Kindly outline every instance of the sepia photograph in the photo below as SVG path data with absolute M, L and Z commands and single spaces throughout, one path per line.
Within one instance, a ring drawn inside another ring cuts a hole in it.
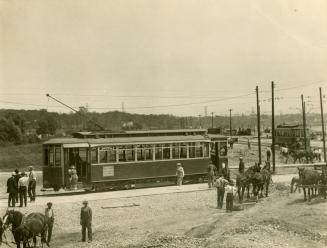
M 0 0 L 0 247 L 17 248 L 39 247 L 68 248 L 283 248 L 327 248 L 327 160 L 326 156 L 327 100 L 327 1 L 285 0 L 264 1 L 259 0 Z

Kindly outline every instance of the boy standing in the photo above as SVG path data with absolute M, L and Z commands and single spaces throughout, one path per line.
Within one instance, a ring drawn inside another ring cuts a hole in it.
M 233 200 L 234 196 L 236 193 L 236 187 L 235 189 L 233 180 L 230 180 L 229 184 L 225 187 L 225 190 L 227 194 L 226 199 L 226 212 L 232 212 L 233 210 Z

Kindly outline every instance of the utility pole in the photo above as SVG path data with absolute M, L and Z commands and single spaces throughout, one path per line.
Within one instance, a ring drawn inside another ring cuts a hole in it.
M 325 136 L 325 130 L 324 117 L 323 106 L 322 95 L 322 91 L 321 87 L 319 88 L 320 94 L 320 100 L 321 116 L 322 128 L 323 144 L 324 160 L 325 163 L 326 163 L 327 161 L 326 157 L 326 153 Z M 326 169 L 327 169 L 325 164 L 324 165 L 322 171 L 324 177 L 326 174 Z
M 213 116 L 214 112 L 211 112 L 211 120 L 212 124 L 211 122 L 211 127 L 214 128 L 214 114 Z
M 272 152 L 272 158 L 273 168 L 273 172 L 275 172 L 275 116 L 274 99 L 274 90 L 275 86 L 273 81 L 271 82 L 272 98 L 272 129 L 272 148 L 271 146 Z
M 302 103 L 302 107 L 303 123 L 304 135 L 305 151 L 307 151 L 307 142 L 306 127 L 306 112 L 305 103 L 303 97 L 303 93 L 301 96 Z
M 258 145 L 259 159 L 259 163 L 260 165 L 262 161 L 261 148 L 261 131 L 260 124 L 261 126 L 260 121 L 260 113 L 259 96 L 259 90 L 257 85 L 256 88 L 256 92 L 257 108 L 257 123 L 258 139 Z
M 230 133 L 230 138 L 232 142 L 232 117 L 231 112 L 232 114 L 232 109 L 229 109 L 230 115 L 229 121 Z

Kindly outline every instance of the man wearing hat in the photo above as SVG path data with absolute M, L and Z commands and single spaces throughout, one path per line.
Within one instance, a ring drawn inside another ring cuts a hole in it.
M 233 180 L 230 180 L 229 184 L 225 187 L 225 190 L 227 194 L 226 197 L 226 212 L 232 212 L 233 210 L 233 202 L 234 196 L 236 193 L 236 188 L 235 188 Z
M 36 191 L 36 173 L 34 171 L 32 166 L 30 166 L 29 169 L 29 179 L 28 192 L 30 199 L 31 203 L 33 201 L 35 201 L 36 194 L 35 189 Z
M 245 166 L 243 161 L 243 157 L 240 157 L 239 160 L 239 173 L 242 173 L 240 174 L 244 173 Z
M 81 209 L 80 220 L 80 224 L 82 227 L 82 242 L 85 242 L 86 240 L 86 229 L 88 229 L 88 239 L 90 243 L 92 240 L 92 211 L 90 207 L 88 205 L 88 201 L 84 200 L 83 202 L 83 206 Z
M 217 208 L 220 209 L 223 207 L 223 202 L 225 191 L 225 187 L 228 183 L 228 182 L 224 177 L 223 175 L 220 175 L 218 179 L 216 180 L 217 194 Z
M 176 172 L 177 180 L 177 185 L 180 186 L 182 185 L 184 174 L 184 170 L 181 164 L 182 163 L 177 163 L 177 168 Z
M 52 203 L 50 202 L 47 203 L 47 208 L 45 210 L 45 215 L 48 226 L 47 244 L 49 246 L 51 240 L 52 232 L 54 221 L 54 212 L 52 208 Z
M 214 183 L 215 175 L 216 168 L 215 166 L 211 161 L 208 165 L 207 169 L 208 177 L 208 184 L 209 188 L 212 188 Z
M 24 172 L 22 172 L 21 175 L 21 177 L 18 182 L 18 187 L 20 199 L 20 207 L 23 207 L 23 202 L 26 208 L 27 206 L 27 188 L 29 183 L 29 179 L 26 173 Z
M 18 169 L 15 169 L 15 181 L 17 186 L 18 186 L 18 182 L 21 176 Z M 18 189 L 15 197 L 16 204 L 17 202 L 18 204 L 19 196 L 19 192 Z
M 11 176 L 7 181 L 7 193 L 9 193 L 8 202 L 8 207 L 15 207 L 15 200 L 18 188 L 18 185 L 16 184 L 15 177 L 15 172 L 13 172 Z

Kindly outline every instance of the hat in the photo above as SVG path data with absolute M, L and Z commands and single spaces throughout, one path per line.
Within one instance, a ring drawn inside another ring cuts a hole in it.
M 240 160 L 244 158 L 242 157 L 239 158 Z
M 19 170 L 17 169 L 15 169 L 15 173 L 18 174 L 19 172 Z
M 84 199 L 83 204 L 88 204 L 88 202 L 89 201 L 85 200 Z
M 178 161 L 177 166 L 181 166 L 181 163 L 179 162 Z
M 47 204 L 48 206 L 52 206 L 53 205 L 52 202 L 48 202 Z
M 28 168 L 30 171 L 34 169 L 33 168 L 32 166 L 28 166 L 30 167 Z

